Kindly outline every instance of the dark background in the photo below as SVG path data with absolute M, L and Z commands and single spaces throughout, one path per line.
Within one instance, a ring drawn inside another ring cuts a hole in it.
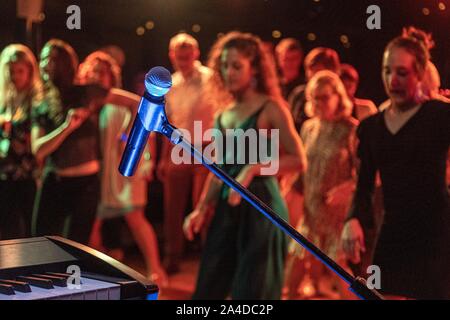
M 102 46 L 112 44 L 120 46 L 126 52 L 126 63 L 123 70 L 125 87 L 130 88 L 132 78 L 138 71 L 145 71 L 156 64 L 171 68 L 167 55 L 167 49 L 170 37 L 183 30 L 195 36 L 199 41 L 202 53 L 201 60 L 205 61 L 210 47 L 217 38 L 218 33 L 224 33 L 231 30 L 240 30 L 255 33 L 265 40 L 276 44 L 279 40 L 272 37 L 272 30 L 280 30 L 282 37 L 294 37 L 300 40 L 306 52 L 317 46 L 327 46 L 337 50 L 343 62 L 348 62 L 356 66 L 361 76 L 359 96 L 368 97 L 379 103 L 385 99 L 380 76 L 380 66 L 383 50 L 388 41 L 400 33 L 402 26 L 413 25 L 433 33 L 437 47 L 431 51 L 433 60 L 440 71 L 443 87 L 450 87 L 450 0 L 386 0 L 382 1 L 318 0 L 132 0 L 44 0 L 44 10 L 45 18 L 42 23 L 34 25 L 32 47 L 36 53 L 48 39 L 55 37 L 68 41 L 76 50 L 81 60 L 88 54 Z M 12 42 L 26 42 L 25 21 L 16 17 L 16 0 L 1 0 L 0 11 L 0 48 Z M 381 7 L 381 30 L 368 30 L 366 26 L 367 15 L 366 10 L 371 3 Z M 66 12 L 67 6 L 77 4 L 81 9 L 81 30 L 67 30 L 66 21 L 69 16 Z M 154 28 L 146 31 L 141 37 L 135 31 L 140 26 L 145 27 L 145 23 L 150 20 L 154 22 Z M 345 48 L 339 38 L 344 34 L 348 36 L 351 47 Z M 307 36 L 312 31 L 318 38 L 314 41 L 308 41 Z M 193 24 L 200 24 L 201 30 L 197 33 L 192 31 Z M 437 7 L 441 1 L 447 6 L 443 12 Z M 421 12 L 425 6 L 431 13 L 427 17 Z
M 388 41 L 399 34 L 403 26 L 413 25 L 432 33 L 437 46 L 432 51 L 432 59 L 441 73 L 442 86 L 450 89 L 450 0 L 315 0 L 89 0 L 44 0 L 43 12 L 45 16 L 41 23 L 33 23 L 32 34 L 27 36 L 25 19 L 16 18 L 16 0 L 0 0 L 0 49 L 11 43 L 18 42 L 28 44 L 37 55 L 44 43 L 51 38 L 60 38 L 68 42 L 75 48 L 81 61 L 92 51 L 111 44 L 121 47 L 127 56 L 123 70 L 124 88 L 131 89 L 133 76 L 158 64 L 172 70 L 167 54 L 169 41 L 172 36 L 182 30 L 191 34 L 198 39 L 201 51 L 201 60 L 205 62 L 211 45 L 217 40 L 218 34 L 236 30 L 255 33 L 263 39 L 276 45 L 279 40 L 272 37 L 272 30 L 280 30 L 281 38 L 294 37 L 300 40 L 306 53 L 316 46 L 327 46 L 337 50 L 343 62 L 351 63 L 359 70 L 361 81 L 358 96 L 372 99 L 378 104 L 386 99 L 381 80 L 381 61 L 384 48 Z M 162 239 L 162 229 L 163 215 L 161 182 L 156 179 L 150 184 L 147 216 L 155 227 L 159 239 Z M 367 7 L 374 4 L 381 8 L 381 30 L 367 30 L 366 23 L 368 18 Z M 70 14 L 66 13 L 67 7 L 74 4 L 81 8 L 81 30 L 69 30 L 65 25 Z M 123 221 L 111 221 L 112 229 L 103 233 L 117 239 L 117 227 L 121 225 L 121 241 L 131 249 L 133 241 Z M 154 21 L 154 28 L 139 36 L 136 32 L 137 27 L 145 27 L 146 21 Z M 344 33 L 349 38 L 350 47 L 346 48 L 339 39 Z M 193 24 L 199 24 L 202 29 L 197 33 L 192 31 Z M 308 41 L 307 33 L 315 33 L 316 41 Z M 437 7 L 440 2 L 445 4 L 446 10 L 442 11 Z M 424 7 L 429 9 L 429 15 L 425 16 L 422 11 Z

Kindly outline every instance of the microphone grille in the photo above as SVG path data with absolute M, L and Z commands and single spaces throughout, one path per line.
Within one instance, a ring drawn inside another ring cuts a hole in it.
M 172 81 L 170 72 L 164 67 L 157 66 L 152 68 L 145 76 L 145 85 L 146 89 L 151 95 L 159 97 L 164 96 L 170 89 L 172 85 Z

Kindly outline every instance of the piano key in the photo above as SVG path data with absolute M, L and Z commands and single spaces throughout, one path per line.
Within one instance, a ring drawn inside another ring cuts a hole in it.
M 66 282 L 67 284 L 67 279 L 72 276 L 74 275 L 67 273 L 50 272 L 45 272 L 45 274 L 53 276 L 56 276 L 66 278 Z
M 34 286 L 46 289 L 53 289 L 54 287 L 52 281 L 48 279 L 46 279 L 30 276 L 17 276 L 16 278 L 17 280 L 26 282 L 33 286 Z
M 26 292 L 31 292 L 31 289 L 28 283 L 19 281 L 9 280 L 4 279 L 0 279 L 0 284 L 5 284 L 12 285 L 15 291 Z
M 45 274 L 49 272 L 62 273 L 67 280 L 67 287 L 55 287 L 51 289 L 44 289 L 33 285 L 34 281 L 26 280 L 31 292 L 21 292 L 13 288 L 16 294 L 9 296 L 1 294 L 0 300 L 43 299 L 70 299 L 74 291 L 68 291 L 74 284 L 80 284 L 79 276 L 109 283 L 107 287 L 85 291 L 82 280 L 83 299 L 90 299 L 94 297 L 94 291 L 96 299 L 119 299 L 136 299 L 145 298 L 149 293 L 158 292 L 158 287 L 153 283 L 132 269 L 105 255 L 75 242 L 59 237 L 49 237 L 0 241 L 0 279 L 11 279 L 16 280 L 16 276 L 31 276 L 35 274 Z M 94 277 L 82 275 L 87 271 L 92 272 Z M 103 276 L 109 279 L 100 279 L 95 275 Z M 76 272 L 68 274 L 70 269 Z M 117 276 L 118 280 L 112 280 L 112 278 Z M 72 268 L 77 265 L 79 269 Z
M 63 288 L 55 288 L 54 292 L 60 295 L 70 295 L 70 300 L 92 300 L 90 299 L 99 300 L 120 300 L 120 285 L 113 283 L 92 279 L 81 277 L 81 282 L 80 289 L 70 289 L 69 287 Z M 59 297 L 51 298 L 52 299 L 60 299 Z
M 11 295 L 15 295 L 15 293 L 12 285 L 4 284 L 0 284 L 0 296 L 1 294 L 10 296 Z
M 120 300 L 120 285 L 103 281 L 85 278 L 81 277 L 82 284 L 80 289 L 71 289 L 68 287 L 56 287 L 53 289 L 44 289 L 31 285 L 31 292 L 27 293 L 17 292 L 14 296 L 0 295 L 0 301 L 3 300 L 80 300 L 78 299 L 88 300 L 92 299 L 97 300 Z
M 31 276 L 36 277 L 51 280 L 54 286 L 65 287 L 67 286 L 67 278 L 57 276 L 41 274 L 34 274 Z
M 68 278 L 72 275 L 67 273 L 50 272 L 46 272 L 44 273 L 50 275 L 55 276 Z

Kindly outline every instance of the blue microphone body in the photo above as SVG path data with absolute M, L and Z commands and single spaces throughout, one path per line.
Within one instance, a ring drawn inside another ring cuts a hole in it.
M 150 70 L 146 77 L 145 84 L 146 90 L 140 102 L 137 114 L 132 127 L 119 167 L 119 172 L 125 176 L 132 176 L 135 172 L 151 131 L 162 132 L 168 122 L 165 112 L 165 101 L 164 96 L 171 87 L 171 76 L 168 70 L 161 67 L 157 67 Z

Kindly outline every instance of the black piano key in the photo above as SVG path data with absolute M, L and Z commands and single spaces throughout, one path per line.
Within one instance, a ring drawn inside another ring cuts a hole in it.
M 66 279 L 70 277 L 72 275 L 67 273 L 50 272 L 45 272 L 46 275 L 48 275 L 60 277 L 66 278 Z
M 45 279 L 48 279 L 52 281 L 53 285 L 61 287 L 67 287 L 67 278 L 58 276 L 42 274 L 33 274 L 32 276 Z
M 15 291 L 23 292 L 26 293 L 31 292 L 31 289 L 28 283 L 19 281 L 9 280 L 0 279 L 0 284 L 3 284 L 12 285 Z
M 46 289 L 53 289 L 54 287 L 52 281 L 48 279 L 46 279 L 30 276 L 17 276 L 16 278 L 17 280 L 26 282 L 34 286 Z
M 66 279 L 66 283 L 69 277 L 73 276 L 72 274 L 66 273 L 49 272 L 45 272 L 45 274 L 55 276 L 62 277 Z M 80 278 L 80 284 L 83 284 L 81 280 Z
M 0 294 L 9 295 L 15 295 L 15 293 L 12 285 L 2 284 L 0 284 Z

